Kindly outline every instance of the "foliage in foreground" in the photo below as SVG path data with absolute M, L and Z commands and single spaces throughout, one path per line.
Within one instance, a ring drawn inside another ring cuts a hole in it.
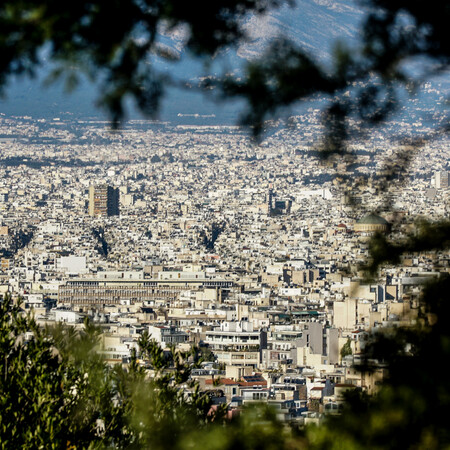
M 39 327 L 31 315 L 25 314 L 19 305 L 13 303 L 10 296 L 6 296 L 0 304 L 0 348 L 2 356 L 0 363 L 0 448 L 53 448 L 88 449 L 98 448 L 171 449 L 206 448 L 210 449 L 253 448 L 277 449 L 298 447 L 299 442 L 293 440 L 292 433 L 276 420 L 274 412 L 266 408 L 252 408 L 231 424 L 224 426 L 224 408 L 219 408 L 212 414 L 210 398 L 200 392 L 196 383 L 189 382 L 191 363 L 199 355 L 174 351 L 164 352 L 145 332 L 139 340 L 140 357 L 151 362 L 152 378 L 148 377 L 147 370 L 140 365 L 135 353 L 127 371 L 120 364 L 110 369 L 97 352 L 99 339 L 99 329 L 86 320 L 82 331 L 61 325 L 45 329 Z M 186 395 L 186 386 L 191 394 Z
M 436 259 L 434 266 L 437 276 L 424 286 L 416 307 L 416 318 L 407 326 L 390 326 L 374 331 L 364 349 L 362 364 L 358 367 L 361 372 L 372 372 L 383 366 L 387 371 L 387 375 L 377 394 L 372 397 L 355 391 L 349 393 L 345 410 L 342 416 L 329 418 L 323 427 L 308 430 L 308 445 L 316 449 L 433 449 L 450 448 L 450 430 L 446 419 L 450 405 L 450 382 L 440 369 L 445 361 L 450 360 L 450 329 L 447 322 L 450 312 L 449 294 L 450 290 L 450 274 Z M 375 235 L 370 242 L 371 259 L 366 268 L 368 274 L 373 277 L 382 264 L 400 264 L 402 256 L 423 253 L 434 255 L 447 251 L 450 246 L 450 223 L 446 221 L 435 223 L 421 223 L 416 232 L 400 241 L 394 242 L 382 235 Z
M 203 428 L 214 416 L 208 416 L 209 406 L 209 397 L 200 394 L 197 386 L 192 386 L 192 395 L 186 399 L 180 387 L 189 378 L 189 368 L 181 360 L 181 354 L 172 352 L 168 358 L 163 356 L 161 349 L 145 335 L 140 339 L 141 352 L 152 359 L 155 377 L 149 380 L 144 369 L 138 365 L 135 355 L 127 371 L 118 365 L 110 369 L 96 351 L 100 331 L 86 320 L 83 331 L 61 326 L 45 330 L 39 328 L 31 315 L 24 315 L 19 306 L 12 303 L 11 298 L 7 296 L 0 305 L 0 346 L 2 357 L 0 361 L 0 409 L 1 417 L 0 444 L 2 448 L 105 448 L 109 447 L 154 448 L 176 447 L 181 437 L 193 429 Z
M 382 363 L 388 370 L 388 376 L 378 394 L 371 398 L 366 395 L 354 392 L 347 398 L 347 406 L 342 416 L 329 419 L 324 427 L 309 430 L 309 438 L 312 448 L 329 449 L 361 449 L 365 448 L 378 449 L 433 449 L 450 448 L 450 432 L 447 419 L 450 406 L 450 383 L 440 369 L 443 363 L 450 358 L 450 329 L 446 321 L 450 311 L 448 292 L 450 292 L 450 277 L 445 275 L 426 286 L 419 309 L 417 321 L 408 327 L 386 328 L 373 335 L 371 342 L 367 345 L 360 371 L 371 371 Z

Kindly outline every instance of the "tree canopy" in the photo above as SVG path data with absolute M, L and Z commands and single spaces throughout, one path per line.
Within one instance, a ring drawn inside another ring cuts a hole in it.
M 321 428 L 307 430 L 300 438 L 285 433 L 270 411 L 254 412 L 227 429 L 213 426 L 208 401 L 193 387 L 192 396 L 186 400 L 180 387 L 188 381 L 189 366 L 184 363 L 185 356 L 172 351 L 169 360 L 164 359 L 159 348 L 143 336 L 139 349 L 151 360 L 157 377 L 149 381 L 134 357 L 128 372 L 119 367 L 109 370 L 94 350 L 98 331 L 88 323 L 80 334 L 61 328 L 43 331 L 6 298 L 0 305 L 0 394 L 2 447 L 83 448 L 123 447 L 142 448 L 184 448 L 198 445 L 200 432 L 206 445 L 222 448 L 445 448 L 450 440 L 446 417 L 450 396 L 450 385 L 438 369 L 441 362 L 449 358 L 448 306 L 449 274 L 443 274 L 423 291 L 417 321 L 407 328 L 389 329 L 376 335 L 367 347 L 361 371 L 374 371 L 373 361 L 384 364 L 389 374 L 378 395 L 373 398 L 358 394 L 350 397 L 346 413 Z M 186 27 L 186 48 L 200 58 L 211 58 L 218 50 L 247 38 L 241 21 L 249 13 L 259 14 L 284 3 L 280 0 L 219 0 L 215 1 L 77 0 L 4 0 L 0 6 L 0 86 L 5 86 L 11 74 L 32 73 L 42 63 L 40 52 L 45 46 L 52 60 L 59 65 L 55 73 L 74 81 L 79 70 L 101 82 L 100 100 L 115 122 L 123 117 L 124 98 L 132 96 L 142 111 L 150 115 L 157 110 L 170 77 L 153 69 L 152 60 L 155 56 L 172 60 L 176 57 L 155 39 L 160 28 Z M 399 105 L 398 86 L 412 87 L 436 73 L 447 72 L 450 60 L 448 32 L 450 5 L 442 0 L 360 0 L 366 11 L 359 48 L 336 47 L 334 66 L 325 68 L 305 51 L 286 40 L 276 40 L 261 59 L 249 63 L 242 78 L 226 76 L 219 80 L 206 80 L 204 88 L 215 87 L 221 96 L 245 98 L 248 106 L 241 119 L 259 136 L 266 120 L 286 107 L 318 93 L 329 98 L 323 121 L 327 129 L 322 146 L 326 154 L 346 154 L 346 141 L 355 133 L 386 120 Z M 397 263 L 402 253 L 448 249 L 448 223 L 423 225 L 421 232 L 394 243 L 378 235 L 372 242 L 372 274 L 383 262 Z M 406 72 L 405 64 L 420 60 L 423 68 L 416 77 Z M 448 122 L 443 122 L 435 131 L 448 131 Z M 401 170 L 408 161 L 407 156 L 396 169 Z M 345 94 L 350 86 L 354 95 Z
M 153 63 L 156 57 L 174 61 L 178 58 L 171 49 L 160 42 L 157 35 L 165 30 L 183 30 L 186 51 L 207 62 L 221 49 L 236 45 L 248 38 L 243 20 L 251 14 L 261 14 L 291 2 L 284 0 L 236 0 L 200 1 L 187 4 L 177 0 L 154 1 L 126 0 L 108 2 L 101 0 L 70 0 L 65 2 L 34 0 L 5 0 L 0 6 L 0 86 L 4 86 L 11 75 L 21 73 L 33 74 L 37 67 L 44 64 L 41 51 L 44 47 L 56 67 L 53 75 L 66 77 L 68 85 L 75 84 L 80 72 L 100 81 L 101 90 L 98 102 L 110 113 L 113 121 L 120 120 L 124 113 L 124 99 L 133 97 L 141 111 L 152 116 L 158 109 L 166 86 L 172 82 L 170 71 L 160 72 Z M 347 116 L 358 120 L 358 127 L 383 121 L 398 105 L 397 86 L 402 83 L 410 87 L 437 73 L 447 70 L 450 58 L 447 30 L 450 12 L 447 3 L 440 0 L 427 2 L 360 0 L 358 4 L 367 12 L 361 27 L 361 40 L 357 48 L 347 48 L 341 44 L 335 47 L 333 67 L 324 66 L 305 50 L 288 40 L 276 40 L 259 59 L 248 63 L 243 77 L 225 76 L 218 80 L 204 79 L 204 89 L 215 87 L 221 98 L 239 97 L 246 100 L 248 107 L 241 117 L 243 123 L 252 126 L 256 136 L 262 131 L 265 120 L 275 115 L 283 108 L 294 104 L 318 93 L 326 96 L 329 100 L 324 122 L 329 130 L 325 142 L 326 150 L 341 152 L 349 135 Z M 416 76 L 405 70 L 405 64 L 420 60 L 422 68 Z M 354 95 L 344 95 L 350 86 Z
M 118 365 L 113 368 L 108 367 L 98 352 L 100 330 L 87 320 L 81 330 L 60 325 L 44 329 L 39 327 L 31 315 L 24 313 L 8 294 L 0 303 L 0 344 L 2 356 L 0 360 L 0 412 L 1 416 L 0 443 L 2 448 L 137 448 L 175 448 L 184 436 L 194 430 L 200 429 L 219 415 L 210 415 L 210 398 L 199 392 L 197 384 L 188 381 L 191 365 L 185 362 L 189 355 L 173 350 L 164 354 L 161 348 L 144 333 L 139 340 L 139 354 L 134 353 L 127 370 Z M 137 357 L 150 361 L 154 376 L 149 378 L 144 367 L 138 364 Z M 184 385 L 192 391 L 187 399 Z
M 0 85 L 4 85 L 10 75 L 24 73 L 33 74 L 37 66 L 43 64 L 40 52 L 44 46 L 49 52 L 49 59 L 58 64 L 53 75 L 67 77 L 69 85 L 75 83 L 81 71 L 92 79 L 101 79 L 102 90 L 99 101 L 111 114 L 112 120 L 120 120 L 123 115 L 123 102 L 126 96 L 132 96 L 143 113 L 152 114 L 157 110 L 164 86 L 170 79 L 167 73 L 157 73 L 152 64 L 153 58 L 158 57 L 173 61 L 177 56 L 157 40 L 158 33 L 163 29 L 172 30 L 183 27 L 187 34 L 186 48 L 199 57 L 211 57 L 219 49 L 236 43 L 245 36 L 240 20 L 248 13 L 261 13 L 284 2 L 277 0 L 238 0 L 200 1 L 188 4 L 181 1 L 141 1 L 137 0 L 97 1 L 71 0 L 67 2 L 26 0 L 21 2 L 5 1 L 0 6 L 0 51 L 2 55 L 0 66 Z

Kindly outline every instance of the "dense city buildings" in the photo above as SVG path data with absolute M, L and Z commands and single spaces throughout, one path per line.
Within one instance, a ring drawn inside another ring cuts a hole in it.
M 61 322 L 79 328 L 87 316 L 102 328 L 101 353 L 110 364 L 127 364 L 144 330 L 163 347 L 189 348 L 196 344 L 208 358 L 192 374 L 211 395 L 222 395 L 233 409 L 257 400 L 277 404 L 285 420 L 305 420 L 313 414 L 339 410 L 343 391 L 356 386 L 372 394 L 384 373 L 381 366 L 372 374 L 361 374 L 351 367 L 359 359 L 369 333 L 382 327 L 395 326 L 416 315 L 421 283 L 436 275 L 435 268 L 449 272 L 449 253 L 406 254 L 399 265 L 385 267 L 369 281 L 361 268 L 367 262 L 369 239 L 374 233 L 391 231 L 398 240 L 414 232 L 417 219 L 424 216 L 435 222 L 449 217 L 448 146 L 444 138 L 425 142 L 419 158 L 413 158 L 402 179 L 391 178 L 383 185 L 385 171 L 399 150 L 389 136 L 413 126 L 405 122 L 391 124 L 388 130 L 375 130 L 370 140 L 352 143 L 356 158 L 350 167 L 336 159 L 323 164 L 315 158 L 315 144 L 323 131 L 318 110 L 311 109 L 307 115 L 294 117 L 288 130 L 273 122 L 270 132 L 257 147 L 238 126 L 186 125 L 140 121 L 129 122 L 121 131 L 111 131 L 108 123 L 62 118 L 58 120 L 0 116 L 0 291 L 22 299 L 24 311 L 32 311 L 41 326 Z M 413 128 L 426 132 L 426 126 L 418 123 Z

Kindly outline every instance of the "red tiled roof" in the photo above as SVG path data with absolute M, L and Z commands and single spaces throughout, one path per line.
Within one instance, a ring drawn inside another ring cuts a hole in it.
M 213 385 L 214 382 L 220 382 L 220 384 L 225 385 L 237 385 L 240 383 L 236 381 L 228 378 L 220 378 L 220 380 L 219 379 L 214 379 L 216 380 L 210 379 L 206 379 L 205 382 L 206 385 Z
M 228 378 L 221 378 L 216 380 L 210 379 L 206 379 L 205 381 L 205 385 L 213 385 L 214 381 L 218 382 L 222 385 L 236 385 L 245 387 L 267 385 L 267 381 L 264 379 L 257 381 L 245 382 L 247 381 L 238 381 Z

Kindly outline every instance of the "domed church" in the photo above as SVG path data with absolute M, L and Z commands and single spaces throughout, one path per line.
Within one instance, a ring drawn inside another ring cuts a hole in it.
M 387 233 L 390 228 L 389 222 L 382 217 L 374 213 L 372 213 L 365 216 L 356 222 L 354 226 L 354 231 L 362 233 L 377 233 L 375 232 Z

